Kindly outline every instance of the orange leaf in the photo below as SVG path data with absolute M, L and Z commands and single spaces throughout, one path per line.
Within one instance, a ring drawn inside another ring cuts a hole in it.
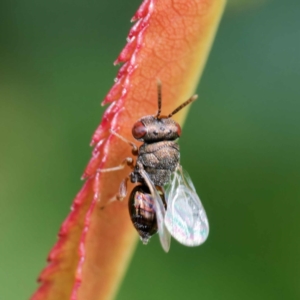
M 109 200 L 117 193 L 120 183 L 129 173 L 128 169 L 116 172 L 104 173 L 96 173 L 97 168 L 106 168 L 119 165 L 123 159 L 131 155 L 131 149 L 128 145 L 109 133 L 109 128 L 113 129 L 126 138 L 132 141 L 131 128 L 134 122 L 142 116 L 155 114 L 157 109 L 157 79 L 162 80 L 163 108 L 162 114 L 167 114 L 193 94 L 204 66 L 225 4 L 225 0 L 145 0 L 132 19 L 137 21 L 129 33 L 128 42 L 115 62 L 124 62 L 118 73 L 116 82 L 104 100 L 104 104 L 112 102 L 104 114 L 103 118 L 92 139 L 92 143 L 95 147 L 90 161 L 83 176 L 87 181 L 75 199 L 70 214 L 61 227 L 58 241 L 50 253 L 48 265 L 38 278 L 41 284 L 36 293 L 32 296 L 32 300 L 50 299 L 57 300 L 71 299 L 75 300 L 100 299 L 111 299 L 115 293 L 131 256 L 137 239 L 137 234 L 133 228 L 128 213 L 127 200 L 106 205 Z M 178 122 L 182 123 L 186 109 L 174 117 Z

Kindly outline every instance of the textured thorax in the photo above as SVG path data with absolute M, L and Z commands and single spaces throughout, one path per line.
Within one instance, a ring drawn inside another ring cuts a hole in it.
M 172 141 L 163 141 L 149 144 L 145 143 L 140 147 L 138 156 L 137 161 L 141 162 L 155 186 L 163 186 L 170 181 L 171 174 L 174 172 L 179 163 L 180 155 L 179 150 L 179 146 L 176 142 Z M 143 178 L 139 174 L 137 166 L 133 172 L 131 178 L 132 182 L 143 182 Z

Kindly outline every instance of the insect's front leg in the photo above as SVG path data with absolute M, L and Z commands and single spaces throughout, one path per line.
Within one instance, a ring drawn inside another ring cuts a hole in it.
M 123 141 L 128 144 L 132 147 L 132 154 L 134 155 L 138 155 L 138 148 L 135 143 L 132 142 L 128 140 L 116 132 L 112 129 L 110 129 L 109 132 L 117 137 Z

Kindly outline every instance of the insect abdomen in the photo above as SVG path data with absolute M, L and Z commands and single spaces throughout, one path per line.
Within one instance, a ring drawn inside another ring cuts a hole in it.
M 130 195 L 129 202 L 129 211 L 132 222 L 134 226 L 138 232 L 143 243 L 146 244 L 152 235 L 154 235 L 157 231 L 157 226 L 156 215 L 154 210 L 154 206 L 153 199 L 147 186 L 139 185 L 134 188 Z

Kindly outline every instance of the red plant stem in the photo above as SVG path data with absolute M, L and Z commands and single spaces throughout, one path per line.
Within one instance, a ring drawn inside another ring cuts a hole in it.
M 105 112 L 101 123 L 93 136 L 91 144 L 95 146 L 92 157 L 82 177 L 88 178 L 84 186 L 74 201 L 71 213 L 63 224 L 59 236 L 59 240 L 50 253 L 48 265 L 39 277 L 41 285 L 31 299 L 38 300 L 63 300 L 67 299 L 82 300 L 112 299 L 124 274 L 135 245 L 137 234 L 134 230 L 128 214 L 127 200 L 106 204 L 117 192 L 121 181 L 129 174 L 130 170 L 126 168 L 122 171 L 107 173 L 97 173 L 97 169 L 118 166 L 125 157 L 131 156 L 131 148 L 125 143 L 109 133 L 109 128 L 113 129 L 126 138 L 132 140 L 131 129 L 134 122 L 142 116 L 155 114 L 157 110 L 157 79 L 161 79 L 162 85 L 163 105 L 162 114 L 166 115 L 193 94 L 203 69 L 224 8 L 225 0 L 145 0 L 132 19 L 138 20 L 129 33 L 129 41 L 115 62 L 124 62 L 118 73 L 116 82 L 104 100 L 104 103 L 112 103 Z M 186 108 L 174 117 L 179 123 L 183 122 Z M 129 184 L 129 191 L 133 187 Z

